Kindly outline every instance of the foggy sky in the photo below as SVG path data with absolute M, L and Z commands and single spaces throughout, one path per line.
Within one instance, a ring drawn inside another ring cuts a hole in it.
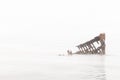
M 120 23 L 120 4 L 119 6 L 120 1 L 114 0 L 22 0 L 18 1 L 14 0 L 3 0 L 1 1 L 0 2 L 0 53 L 1 55 L 6 54 L 13 54 L 11 53 L 18 54 L 42 54 L 49 54 L 49 55 L 53 54 L 66 53 L 66 49 L 70 49 L 77 52 L 77 48 L 75 46 L 88 40 L 89 40 L 103 32 L 106 33 L 107 54 L 119 54 L 120 50 L 119 49 L 120 39 L 119 35 L 120 33 L 119 29 Z

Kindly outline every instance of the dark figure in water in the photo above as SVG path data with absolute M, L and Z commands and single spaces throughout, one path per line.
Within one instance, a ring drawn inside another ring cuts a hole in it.
M 72 51 L 71 50 L 67 50 L 68 55 L 72 55 Z

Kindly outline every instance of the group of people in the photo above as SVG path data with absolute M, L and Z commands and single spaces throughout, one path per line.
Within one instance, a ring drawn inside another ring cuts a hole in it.
M 71 50 L 67 50 L 68 55 L 72 55 L 73 54 Z M 63 54 L 59 54 L 59 56 L 66 56 Z

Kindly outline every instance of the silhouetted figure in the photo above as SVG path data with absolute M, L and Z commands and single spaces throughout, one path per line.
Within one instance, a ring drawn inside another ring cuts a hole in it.
M 68 55 L 72 55 L 72 51 L 71 50 L 67 50 Z

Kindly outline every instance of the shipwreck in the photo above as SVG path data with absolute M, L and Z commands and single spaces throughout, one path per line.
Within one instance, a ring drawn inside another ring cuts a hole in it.
M 92 39 L 84 43 L 80 44 L 76 46 L 78 49 L 79 50 L 73 53 L 71 52 L 73 51 L 69 50 L 67 51 L 68 55 L 79 54 L 100 54 L 104 55 L 105 53 L 105 45 L 106 47 L 105 42 L 105 33 L 102 33 Z

